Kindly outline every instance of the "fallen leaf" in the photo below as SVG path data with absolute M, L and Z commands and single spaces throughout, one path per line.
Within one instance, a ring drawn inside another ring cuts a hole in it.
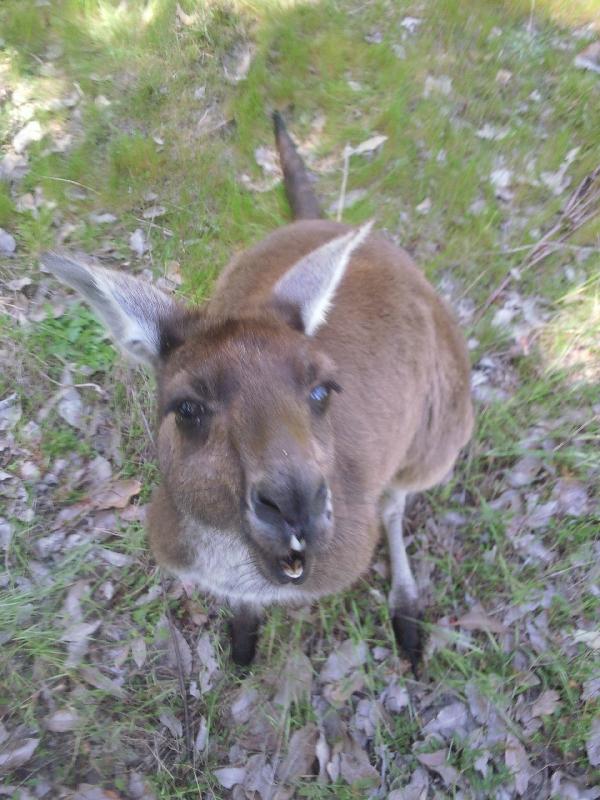
M 175 625 L 170 625 L 166 617 L 162 615 L 157 624 L 155 638 L 158 644 L 163 647 L 166 654 L 168 666 L 176 672 L 181 669 L 185 678 L 189 679 L 192 668 L 192 654 L 191 649 L 184 636 Z
M 0 254 L 7 255 L 11 255 L 16 249 L 16 241 L 14 237 L 9 233 L 2 228 L 0 228 Z
M 0 401 L 0 431 L 4 431 L 12 429 L 19 421 L 22 415 L 22 406 L 16 393 L 13 393 Z
M 558 692 L 553 690 L 546 690 L 540 694 L 531 707 L 531 717 L 539 717 L 553 714 L 560 704 L 560 696 Z
M 368 654 L 367 644 L 363 641 L 356 643 L 349 639 L 347 639 L 330 655 L 322 668 L 319 676 L 322 683 L 326 683 L 339 680 L 358 667 L 366 662 Z
M 281 178 L 282 173 L 278 157 L 274 149 L 263 146 L 255 148 L 254 154 L 256 162 L 261 168 L 265 175 L 276 175 Z
M 8 772 L 18 768 L 27 762 L 31 757 L 39 744 L 40 740 L 33 738 L 26 738 L 12 743 L 6 744 L 0 752 L 0 772 Z
M 142 216 L 145 219 L 152 220 L 163 216 L 167 213 L 167 209 L 163 206 L 159 205 L 153 205 L 143 211 Z
M 592 722 L 589 735 L 586 741 L 586 750 L 590 764 L 593 766 L 600 766 L 600 717 L 596 717 Z
M 156 800 L 156 796 L 152 791 L 146 778 L 141 773 L 134 771 L 132 771 L 129 776 L 128 787 L 128 792 L 132 799 L 133 800 Z
M 81 720 L 79 714 L 71 709 L 66 708 L 62 709 L 58 709 L 46 717 L 44 721 L 45 728 L 53 732 L 67 732 L 76 729 L 79 725 Z
M 600 694 L 600 677 L 595 677 L 589 679 L 583 683 L 583 689 L 581 697 L 584 701 L 588 701 L 596 699 Z
M 62 419 L 70 425 L 78 429 L 82 428 L 82 418 L 84 411 L 84 407 L 79 392 L 73 386 L 60 390 L 60 398 L 57 404 L 57 410 Z
M 448 76 L 441 76 L 437 78 L 432 76 L 426 76 L 423 94 L 424 98 L 428 98 L 434 94 L 440 94 L 448 97 L 452 91 L 452 79 Z
M 131 653 L 134 661 L 138 668 L 141 668 L 145 663 L 147 656 L 147 650 L 145 642 L 142 637 L 138 637 L 131 642 Z
M 518 461 L 512 469 L 508 472 L 506 477 L 509 485 L 514 488 L 521 488 L 530 485 L 536 478 L 539 473 L 542 466 L 542 462 L 539 458 L 532 456 L 525 456 Z
M 239 725 L 247 723 L 259 700 L 258 693 L 256 689 L 243 685 L 238 691 L 236 697 L 231 706 L 230 711 L 233 722 Z
M 290 655 L 282 672 L 280 684 L 273 701 L 276 705 L 283 706 L 286 710 L 293 703 L 299 704 L 310 699 L 313 676 L 313 668 L 310 660 L 303 652 L 297 651 Z
M 112 566 L 120 568 L 126 567 L 134 563 L 134 559 L 130 556 L 104 547 L 97 547 L 95 551 L 97 555 Z
M 460 730 L 465 731 L 468 723 L 468 715 L 466 706 L 460 702 L 455 702 L 446 706 L 439 711 L 436 717 L 424 726 L 423 731 L 424 735 L 431 734 L 438 734 L 445 738 L 449 738 L 455 734 L 460 735 Z
M 66 630 L 60 638 L 60 641 L 69 642 L 78 642 L 88 639 L 100 626 L 102 621 L 98 620 L 90 623 L 79 622 L 72 625 Z
M 200 720 L 198 731 L 194 743 L 194 749 L 196 753 L 200 753 L 204 751 L 208 743 L 209 732 L 207 723 L 206 719 L 203 715 Z
M 589 70 L 600 74 L 600 41 L 596 41 L 587 46 L 584 50 L 575 57 L 574 62 L 575 66 L 581 69 Z
M 385 708 L 392 713 L 398 713 L 410 705 L 410 696 L 405 686 L 401 686 L 398 682 L 392 682 L 384 691 L 382 694 L 382 698 Z
M 235 48 L 227 60 L 224 66 L 224 73 L 226 80 L 232 83 L 239 83 L 247 77 L 251 64 L 254 53 L 254 48 L 245 43 Z
M 40 141 L 44 135 L 44 131 L 39 122 L 35 120 L 31 120 L 16 134 L 12 141 L 12 147 L 16 154 L 22 154 L 32 143 Z
M 204 632 L 199 638 L 196 648 L 196 651 L 200 662 L 200 666 L 198 679 L 201 693 L 204 694 L 212 688 L 215 674 L 219 667 L 211 637 L 208 632 Z
M 422 23 L 423 19 L 410 16 L 406 16 L 400 21 L 400 26 L 404 29 L 410 34 L 414 34 Z
M 302 728 L 294 732 L 290 738 L 287 755 L 277 768 L 277 779 L 283 783 L 292 782 L 301 777 L 310 775 L 310 771 L 316 756 L 316 746 L 319 735 L 318 729 L 314 723 L 309 723 Z
M 516 790 L 518 794 L 522 796 L 526 791 L 530 780 L 533 776 L 534 772 L 531 766 L 525 749 L 518 739 L 514 736 L 509 734 L 506 739 L 505 762 L 506 766 L 514 777 Z
M 271 800 L 273 794 L 274 782 L 274 769 L 267 761 L 266 755 L 262 754 L 257 754 L 250 757 L 245 766 L 246 773 L 243 784 L 247 797 L 256 797 L 256 792 L 264 800 Z
M 214 770 L 214 774 L 220 784 L 226 789 L 230 789 L 237 784 L 243 784 L 246 775 L 246 771 L 245 767 L 226 767 L 224 768 Z
M 426 770 L 418 766 L 413 773 L 410 781 L 404 788 L 392 791 L 388 796 L 386 800 L 426 800 L 428 795 L 429 783 L 429 779 Z
M 148 243 L 142 228 L 138 228 L 129 236 L 129 245 L 139 258 L 148 250 Z
M 181 738 L 183 735 L 183 727 L 181 721 L 176 718 L 172 712 L 168 711 L 163 711 L 159 716 L 160 721 L 169 731 L 174 738 Z
M 97 224 L 111 224 L 117 221 L 117 217 L 111 213 L 96 213 L 94 212 L 89 214 L 89 219 L 92 223 Z
M 450 786 L 457 783 L 459 778 L 459 773 L 453 766 L 447 763 L 448 750 L 446 748 L 429 753 L 416 753 L 417 760 L 430 770 L 439 774 L 446 785 Z
M 589 631 L 580 629 L 574 632 L 573 638 L 576 643 L 583 643 L 593 650 L 600 650 L 600 631 Z
M 415 211 L 419 214 L 423 215 L 427 215 L 430 211 L 432 206 L 432 201 L 428 196 L 420 203 L 415 207 Z
M 379 785 L 380 779 L 378 771 L 371 765 L 367 754 L 358 743 L 351 739 L 347 739 L 340 753 L 340 773 L 342 778 L 350 785 L 360 783 L 362 787 Z
M 81 677 L 92 686 L 106 693 L 119 699 L 124 700 L 127 696 L 125 690 L 117 683 L 101 673 L 96 667 L 84 666 L 79 671 Z
M 457 625 L 470 631 L 478 630 L 487 631 L 498 634 L 502 634 L 507 633 L 507 628 L 500 622 L 490 617 L 480 605 L 476 604 L 471 610 L 457 620 Z
M 349 147 L 348 150 L 349 155 L 361 155 L 373 153 L 387 141 L 388 137 L 385 135 L 375 135 L 361 143 L 355 147 Z
M 137 479 L 125 479 L 111 481 L 102 485 L 92 494 L 88 498 L 93 508 L 100 510 L 113 509 L 111 508 L 121 509 L 125 508 L 130 502 L 132 498 L 140 493 L 142 485 Z
M 583 516 L 588 512 L 589 500 L 587 490 L 584 484 L 578 481 L 571 479 L 561 479 L 556 482 L 552 492 L 551 499 L 557 502 L 559 511 L 567 516 L 577 518 Z

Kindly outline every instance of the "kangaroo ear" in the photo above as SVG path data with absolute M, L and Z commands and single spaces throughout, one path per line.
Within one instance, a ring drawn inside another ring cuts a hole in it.
M 134 360 L 155 366 L 160 356 L 165 354 L 170 348 L 180 343 L 175 332 L 180 326 L 176 323 L 185 317 L 186 312 L 184 307 L 161 291 L 140 279 L 118 272 L 87 263 L 84 257 L 78 257 L 56 252 L 49 252 L 42 255 L 41 264 L 59 279 L 80 292 L 101 319 L 119 347 Z
M 292 309 L 299 318 L 304 332 L 312 337 L 325 321 L 328 311 L 332 304 L 335 292 L 344 274 L 353 253 L 364 241 L 370 233 L 373 223 L 370 221 L 358 229 L 335 238 L 305 256 L 292 267 L 275 285 L 272 297 L 272 305 L 288 311 Z

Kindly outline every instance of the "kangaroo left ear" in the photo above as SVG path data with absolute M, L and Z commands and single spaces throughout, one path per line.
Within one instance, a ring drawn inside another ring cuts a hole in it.
M 300 321 L 303 332 L 312 337 L 325 322 L 337 288 L 342 279 L 354 251 L 365 241 L 374 223 L 370 221 L 358 229 L 335 238 L 305 256 L 286 272 L 273 289 L 272 304 L 285 310 L 293 309 Z

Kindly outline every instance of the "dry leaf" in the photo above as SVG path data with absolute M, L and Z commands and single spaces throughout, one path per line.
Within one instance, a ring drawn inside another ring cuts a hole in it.
M 13 770 L 25 764 L 32 756 L 40 741 L 39 739 L 31 738 L 26 738 L 15 742 L 6 744 L 0 752 L 0 773 L 5 773 Z
M 368 649 L 366 644 L 363 640 L 356 644 L 352 640 L 348 639 L 339 646 L 337 650 L 331 653 L 321 670 L 319 678 L 322 683 L 326 683 L 339 680 L 358 667 L 366 662 L 368 654 Z
M 342 778 L 350 785 L 360 782 L 361 786 L 375 786 L 379 785 L 380 779 L 378 771 L 370 764 L 367 754 L 359 744 L 348 738 L 340 753 L 340 773 Z
M 539 717 L 553 714 L 559 705 L 560 701 L 560 696 L 558 692 L 553 690 L 547 690 L 540 694 L 531 707 L 531 717 Z
M 600 766 L 600 717 L 596 717 L 592 722 L 589 735 L 586 741 L 586 750 L 590 764 L 593 766 Z
M 80 669 L 80 674 L 83 679 L 92 686 L 106 693 L 119 699 L 124 700 L 127 696 L 125 690 L 117 683 L 101 673 L 96 667 L 85 666 Z
M 526 791 L 530 780 L 533 776 L 533 770 L 529 762 L 527 754 L 523 746 L 518 739 L 512 735 L 508 735 L 506 739 L 505 764 L 513 776 L 515 781 L 515 787 L 518 794 L 523 795 Z
M 139 258 L 148 250 L 148 243 L 142 228 L 138 228 L 130 235 L 129 242 L 129 246 Z
M 446 738 L 450 737 L 461 730 L 465 731 L 468 721 L 468 715 L 466 707 L 462 702 L 456 702 L 448 705 L 441 709 L 435 718 L 425 725 L 423 729 L 423 734 L 438 734 Z
M 426 770 L 418 766 L 412 775 L 409 783 L 402 789 L 392 791 L 388 796 L 386 800 L 426 800 L 428 795 L 429 783 L 429 779 Z
M 16 393 L 14 393 L 1 400 L 0 401 L 0 431 L 4 431 L 12 429 L 19 421 L 22 415 L 22 408 L 20 402 Z
M 192 668 L 192 653 L 190 647 L 185 638 L 176 626 L 170 625 L 166 617 L 162 616 L 158 622 L 155 637 L 158 644 L 163 647 L 166 653 L 168 665 L 176 672 L 181 668 L 185 678 L 189 679 Z
M 60 398 L 57 405 L 57 411 L 63 420 L 73 427 L 80 429 L 82 425 L 82 418 L 84 410 L 83 404 L 79 392 L 73 386 L 60 390 Z
M 482 607 L 477 604 L 468 612 L 457 620 L 457 625 L 471 631 L 478 630 L 487 631 L 498 634 L 502 634 L 507 633 L 507 628 L 500 622 L 488 616 Z
M 446 748 L 430 753 L 415 753 L 419 762 L 429 769 L 439 774 L 442 778 L 445 784 L 449 786 L 457 783 L 459 778 L 459 773 L 453 766 L 447 763 L 448 750 Z
M 198 675 L 200 691 L 203 694 L 211 689 L 214 681 L 214 676 L 217 671 L 219 666 L 209 632 L 205 632 L 199 638 L 196 650 L 200 662 L 199 677 Z
M 364 141 L 355 147 L 349 147 L 347 151 L 349 155 L 361 155 L 373 153 L 387 141 L 388 137 L 384 135 L 375 135 Z
M 245 767 L 226 767 L 220 769 L 214 770 L 214 774 L 220 784 L 226 789 L 230 789 L 237 784 L 243 784 L 246 775 L 246 771 Z
M 80 723 L 80 717 L 78 713 L 71 709 L 66 708 L 64 709 L 58 709 L 46 717 L 44 721 L 45 727 L 52 732 L 66 732 L 76 729 Z
M 169 711 L 163 711 L 159 716 L 160 721 L 169 731 L 174 738 L 181 738 L 183 735 L 183 727 L 181 722 Z
M 574 633 L 573 638 L 576 643 L 583 643 L 593 650 L 600 650 L 600 631 L 590 631 L 579 629 Z
M 142 637 L 138 637 L 131 642 L 131 653 L 134 661 L 139 669 L 145 664 L 147 656 L 147 650 L 145 642 Z
M 308 776 L 316 756 L 316 746 L 319 735 L 316 725 L 310 723 L 292 734 L 289 742 L 288 753 L 277 769 L 277 779 L 283 783 L 290 783 L 303 776 Z
M 313 675 L 313 669 L 309 658 L 303 653 L 298 651 L 291 654 L 282 673 L 282 680 L 273 701 L 276 705 L 280 705 L 287 709 L 293 703 L 301 703 L 310 698 Z
M 123 480 L 115 480 L 100 486 L 97 491 L 89 495 L 88 500 L 94 508 L 98 510 L 114 509 L 122 509 L 129 505 L 132 498 L 140 493 L 142 485 L 137 479 L 125 479 Z
M 209 732 L 207 723 L 206 719 L 203 715 L 200 720 L 198 731 L 194 743 L 194 749 L 196 753 L 200 753 L 205 750 L 208 743 Z

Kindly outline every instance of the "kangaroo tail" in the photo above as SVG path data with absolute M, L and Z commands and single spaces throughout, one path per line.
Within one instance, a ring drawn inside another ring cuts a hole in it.
M 274 130 L 276 143 L 284 176 L 284 184 L 287 198 L 293 214 L 294 219 L 315 219 L 323 216 L 316 196 L 313 191 L 305 164 L 299 155 L 293 142 L 287 131 L 284 121 L 279 112 L 275 111 L 273 115 Z

